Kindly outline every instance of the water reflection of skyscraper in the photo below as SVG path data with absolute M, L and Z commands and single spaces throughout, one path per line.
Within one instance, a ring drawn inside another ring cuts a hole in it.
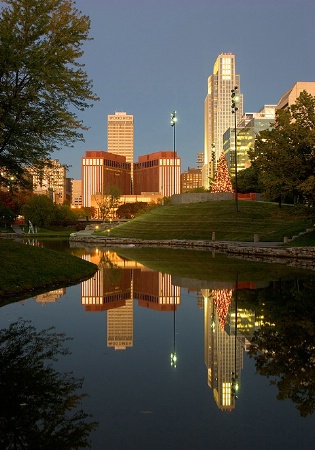
M 91 256 L 90 260 L 99 265 L 99 270 L 93 278 L 82 283 L 82 303 L 87 311 L 107 311 L 107 345 L 116 349 L 125 349 L 133 345 L 133 301 L 137 300 L 140 307 L 149 308 L 157 311 L 174 312 L 174 348 L 171 353 L 176 354 L 175 343 L 175 314 L 177 306 L 180 305 L 180 286 L 172 284 L 172 275 L 154 271 L 134 261 L 125 260 L 113 252 L 99 252 Z M 208 384 L 213 390 L 215 400 L 219 408 L 223 410 L 230 410 L 235 408 L 235 394 L 236 382 L 240 385 L 240 376 L 243 365 L 243 355 L 246 339 L 255 328 L 255 317 L 254 313 L 237 308 L 235 296 L 233 297 L 233 288 L 225 289 L 220 285 L 220 289 L 203 289 L 197 291 L 198 305 L 204 307 L 205 361 L 208 372 Z M 248 285 L 248 289 L 256 286 Z M 175 366 L 172 358 L 171 364 Z
M 214 398 L 218 407 L 223 410 L 231 410 L 235 408 L 236 392 L 240 385 L 240 376 L 243 365 L 243 352 L 245 348 L 246 336 L 242 333 L 246 331 L 247 338 L 254 330 L 255 324 L 255 316 L 252 312 L 237 308 L 237 288 L 234 292 L 234 298 L 232 301 L 232 295 L 233 291 L 229 289 L 214 289 L 210 290 L 204 289 L 202 293 L 204 297 L 204 331 L 205 359 L 208 375 L 208 384 L 213 390 Z
M 180 288 L 171 284 L 171 275 L 161 273 L 151 270 L 136 262 L 119 258 L 115 252 L 98 252 L 85 258 L 99 265 L 99 270 L 92 278 L 81 283 L 81 301 L 87 311 L 93 312 L 102 311 L 107 311 L 107 347 L 113 347 L 117 350 L 125 349 L 133 345 L 133 300 L 138 300 L 138 306 L 161 311 L 175 312 L 176 307 L 180 302 Z

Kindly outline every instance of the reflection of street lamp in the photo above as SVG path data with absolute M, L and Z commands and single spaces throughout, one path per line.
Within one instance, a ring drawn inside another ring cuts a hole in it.
M 175 321 L 176 315 L 176 288 L 174 284 L 173 286 L 173 304 L 174 308 L 173 323 L 173 353 L 172 351 L 170 356 L 171 362 L 171 366 L 175 368 L 176 368 L 177 363 L 176 346 L 176 319 Z
M 238 211 L 238 193 L 237 174 L 237 115 L 238 107 L 236 107 L 236 100 L 237 102 L 236 92 L 239 86 L 235 86 L 231 91 L 231 106 L 232 114 L 234 114 L 234 123 L 235 143 L 235 201 L 236 211 Z
M 237 370 L 237 319 L 238 297 L 238 273 L 236 274 L 235 293 L 235 330 L 234 355 L 234 372 L 232 372 L 232 376 L 231 389 L 232 394 L 237 400 L 237 393 L 239 389 L 239 382 Z
M 176 169 L 175 164 L 176 160 L 175 155 L 176 146 L 175 137 L 175 131 L 177 119 L 176 115 L 176 111 L 173 111 L 171 114 L 171 127 L 173 127 L 173 145 L 174 163 L 174 196 L 176 192 Z

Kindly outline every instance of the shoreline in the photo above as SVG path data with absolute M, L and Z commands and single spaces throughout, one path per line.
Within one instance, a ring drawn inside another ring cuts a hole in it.
M 119 238 L 91 235 L 84 235 L 79 233 L 70 235 L 69 240 L 70 243 L 102 244 L 106 247 L 115 246 L 142 247 L 161 247 L 165 248 L 169 247 L 181 249 L 187 249 L 209 251 L 228 254 L 236 258 L 240 257 L 254 261 L 259 261 L 287 265 L 307 269 L 315 270 L 315 247 L 279 247 L 280 243 L 274 242 L 245 242 L 223 241 L 210 241 L 174 240 L 145 240 L 130 238 Z

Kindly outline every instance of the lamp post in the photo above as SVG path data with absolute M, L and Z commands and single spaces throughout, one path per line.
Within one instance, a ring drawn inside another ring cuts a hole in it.
M 237 98 L 236 97 L 236 92 L 239 86 L 235 86 L 231 91 L 231 106 L 232 114 L 234 114 L 234 119 L 235 149 L 235 201 L 236 211 L 238 211 L 238 193 L 237 174 L 237 114 L 238 108 L 236 105 Z
M 176 151 L 175 153 L 176 147 L 176 143 L 175 138 L 176 140 L 176 134 L 175 132 L 177 119 L 176 115 L 176 111 L 173 111 L 171 114 L 171 126 L 173 129 L 173 147 L 174 165 L 174 190 L 173 194 L 175 195 L 176 191 L 176 165 L 175 167 L 176 159 Z

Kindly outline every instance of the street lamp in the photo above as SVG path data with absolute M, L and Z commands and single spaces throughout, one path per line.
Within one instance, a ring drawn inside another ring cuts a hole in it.
M 238 192 L 237 173 L 237 114 L 238 108 L 236 105 L 237 98 L 236 96 L 236 92 L 239 86 L 235 86 L 231 91 L 231 106 L 232 114 L 234 114 L 234 119 L 235 149 L 235 201 L 236 211 L 238 211 Z
M 174 164 L 174 196 L 176 192 L 176 169 L 175 165 L 176 161 L 176 155 L 175 151 L 176 149 L 175 132 L 177 119 L 176 115 L 176 111 L 173 111 L 171 114 L 171 126 L 173 129 L 173 146 Z

